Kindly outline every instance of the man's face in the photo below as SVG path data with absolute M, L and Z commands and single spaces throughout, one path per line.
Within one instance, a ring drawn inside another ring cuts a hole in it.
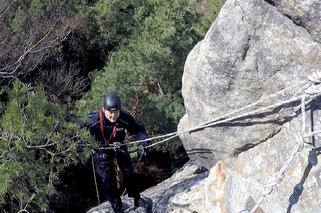
M 104 113 L 106 118 L 111 122 L 113 123 L 116 122 L 120 114 L 120 110 L 112 111 L 111 111 L 104 109 Z

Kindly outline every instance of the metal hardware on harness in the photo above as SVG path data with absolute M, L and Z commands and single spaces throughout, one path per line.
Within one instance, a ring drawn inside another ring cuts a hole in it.
M 97 149 L 100 150 L 109 150 L 111 149 L 115 151 L 119 151 L 124 152 L 121 148 L 121 146 L 125 146 L 125 144 L 123 144 L 120 142 L 113 142 L 113 143 L 103 146 L 98 147 Z

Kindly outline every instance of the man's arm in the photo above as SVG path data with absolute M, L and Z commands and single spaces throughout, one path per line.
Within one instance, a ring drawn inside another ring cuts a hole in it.
M 130 134 L 135 135 L 136 140 L 144 140 L 148 138 L 148 135 L 146 130 L 144 126 L 138 123 L 134 118 L 134 117 L 128 114 L 125 114 L 124 117 L 125 118 L 128 125 L 128 127 L 127 129 Z M 146 141 L 138 144 L 138 155 L 140 156 L 146 154 L 146 152 L 145 148 L 148 144 L 148 142 Z
M 86 118 L 85 119 L 81 118 L 78 118 L 77 121 L 79 128 L 85 128 L 89 129 L 93 127 L 98 121 L 97 120 L 97 116 L 95 112 L 90 112 Z
M 127 121 L 128 125 L 127 129 L 128 131 L 131 135 L 135 135 L 136 140 L 144 140 L 148 138 L 148 135 L 146 130 L 144 126 L 138 123 L 132 116 L 127 114 Z

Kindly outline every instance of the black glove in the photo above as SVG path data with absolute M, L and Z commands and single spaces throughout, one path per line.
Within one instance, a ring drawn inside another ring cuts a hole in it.
M 144 141 L 145 142 L 140 142 L 138 146 L 138 155 L 139 157 L 144 156 L 148 155 L 147 154 L 147 150 L 146 147 L 148 146 L 148 142 Z M 144 132 L 139 132 L 136 137 L 138 141 L 139 140 L 144 140 L 148 138 L 148 135 Z
M 113 142 L 111 145 L 111 147 L 113 147 L 115 151 L 119 152 L 120 151 L 122 150 L 119 148 L 122 148 L 120 147 L 124 145 L 120 142 Z
M 147 151 L 146 146 L 149 145 L 145 142 L 143 142 L 139 144 L 138 147 L 137 152 L 138 150 L 138 155 L 139 157 L 144 156 L 148 155 L 147 154 Z

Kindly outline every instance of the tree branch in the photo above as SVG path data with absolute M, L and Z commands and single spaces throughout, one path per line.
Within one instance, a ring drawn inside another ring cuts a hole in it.
M 12 5 L 16 2 L 18 1 L 14 0 L 13 0 L 10 5 L 6 8 L 4 10 L 0 11 L 0 19 L 3 18 L 6 13 Z
M 32 53 L 38 53 L 46 49 L 48 49 L 54 47 L 58 45 L 68 37 L 72 30 L 68 28 L 59 36 L 52 40 L 47 42 L 43 41 L 52 33 L 56 26 L 56 24 L 54 24 L 46 34 L 34 44 L 33 45 L 29 44 L 26 47 L 22 55 L 20 55 L 18 59 L 14 62 L 5 66 L 0 69 L 0 77 L 5 78 L 11 78 L 17 75 L 17 71 L 21 66 L 23 61 L 26 57 L 28 55 Z M 39 61 L 31 68 L 33 69 L 36 67 L 39 62 Z M 45 45 L 41 47 L 38 47 L 43 43 L 45 43 Z

